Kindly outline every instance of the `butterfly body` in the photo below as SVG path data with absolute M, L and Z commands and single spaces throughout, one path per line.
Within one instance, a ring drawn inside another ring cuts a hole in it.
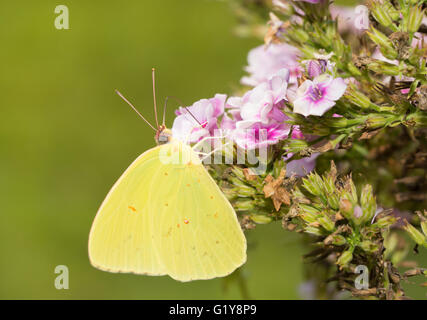
M 139 156 L 123 174 L 112 188 L 100 208 L 93 223 L 89 238 L 89 255 L 91 263 L 99 269 L 112 272 L 127 272 L 151 275 L 168 275 L 177 280 L 184 281 L 213 278 L 228 275 L 246 261 L 246 241 L 233 208 L 202 164 L 198 156 L 190 146 L 173 139 L 168 129 L 163 128 L 156 135 L 156 141 L 160 144 Z

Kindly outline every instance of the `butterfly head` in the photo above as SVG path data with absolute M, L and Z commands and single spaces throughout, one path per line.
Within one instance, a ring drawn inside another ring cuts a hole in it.
M 166 144 L 172 141 L 172 131 L 164 126 L 165 125 L 161 125 L 156 132 L 155 139 L 156 143 L 159 145 Z

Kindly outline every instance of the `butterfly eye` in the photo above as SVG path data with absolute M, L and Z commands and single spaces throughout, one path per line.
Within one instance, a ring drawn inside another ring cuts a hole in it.
M 159 138 L 159 142 L 167 142 L 168 141 L 168 137 L 164 135 L 160 135 Z

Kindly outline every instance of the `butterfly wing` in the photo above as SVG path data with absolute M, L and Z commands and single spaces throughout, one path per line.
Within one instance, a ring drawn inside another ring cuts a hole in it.
M 90 232 L 89 241 L 89 257 L 92 265 L 104 271 L 117 272 L 130 272 L 138 274 L 159 275 L 166 274 L 158 258 L 153 242 L 152 209 L 148 200 L 148 190 L 158 187 L 156 174 L 159 173 L 158 147 L 147 151 L 137 158 L 122 175 L 112 188 L 97 213 Z
M 89 254 L 92 264 L 99 269 L 114 272 L 131 272 L 139 274 L 158 275 L 167 274 L 177 280 L 186 281 L 219 277 L 229 274 L 246 261 L 246 241 L 233 208 L 200 162 L 197 156 L 191 148 L 179 142 L 169 144 L 154 148 L 141 155 L 125 172 L 113 187 L 99 210 L 92 227 L 89 239 Z M 165 155 L 174 161 L 161 161 Z
M 158 179 L 159 188 L 150 190 L 150 202 L 153 206 L 154 215 L 153 224 L 155 232 L 154 237 L 165 272 L 175 279 L 181 281 L 208 279 L 225 276 L 232 272 L 246 261 L 246 240 L 238 221 L 234 209 L 199 160 L 181 165 L 164 165 Z M 182 154 L 179 156 L 184 159 L 193 159 L 198 157 L 189 146 L 181 144 L 178 148 Z

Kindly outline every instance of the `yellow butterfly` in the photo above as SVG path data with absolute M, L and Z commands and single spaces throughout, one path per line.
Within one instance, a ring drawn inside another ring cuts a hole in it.
M 101 270 L 112 272 L 125 272 L 150 275 L 168 275 L 176 280 L 187 281 L 227 276 L 246 261 L 246 240 L 233 208 L 204 167 L 199 157 L 192 147 L 172 138 L 172 132 L 164 126 L 164 113 L 162 126 L 158 126 L 155 138 L 158 146 L 146 151 L 136 159 L 113 186 L 98 211 L 92 226 L 89 237 L 89 256 L 91 264 Z M 148 123 L 136 109 L 118 92 L 121 97 Z M 153 68 L 153 89 L 155 102 L 154 75 Z

